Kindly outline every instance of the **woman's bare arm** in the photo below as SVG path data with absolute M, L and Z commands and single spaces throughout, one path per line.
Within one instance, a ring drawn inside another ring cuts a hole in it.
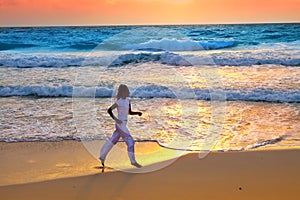
M 107 110 L 107 111 L 113 120 L 117 121 L 115 122 L 119 124 L 123 122 L 122 121 L 115 117 L 112 111 L 113 110 L 119 106 L 115 103 Z
M 142 112 L 136 112 L 131 110 L 131 104 L 129 104 L 129 115 L 137 115 L 141 116 L 142 114 Z

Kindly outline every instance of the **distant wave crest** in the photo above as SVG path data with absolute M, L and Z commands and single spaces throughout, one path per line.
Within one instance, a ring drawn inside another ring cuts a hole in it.
M 237 44 L 234 40 L 222 41 L 216 41 L 206 42 L 190 40 L 186 40 L 166 39 L 163 39 L 159 40 L 151 40 L 147 42 L 139 44 L 128 44 L 123 47 L 123 48 L 127 50 L 145 49 L 159 49 L 167 51 L 190 51 L 209 50 L 220 49 L 232 47 L 236 45 Z
M 30 48 L 35 47 L 37 46 L 33 44 L 17 43 L 4 43 L 0 42 L 0 51 L 7 50 L 17 49 L 22 48 Z

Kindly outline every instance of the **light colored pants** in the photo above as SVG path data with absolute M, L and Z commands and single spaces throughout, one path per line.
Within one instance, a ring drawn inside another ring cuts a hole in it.
M 116 124 L 116 129 L 111 137 L 102 147 L 100 153 L 100 158 L 104 159 L 105 160 L 107 155 L 112 148 L 118 141 L 120 138 L 121 137 L 125 142 L 127 146 L 128 155 L 130 159 L 131 163 L 136 163 L 134 152 L 134 141 L 126 125 L 127 123 L 127 121 L 123 121 L 122 124 Z

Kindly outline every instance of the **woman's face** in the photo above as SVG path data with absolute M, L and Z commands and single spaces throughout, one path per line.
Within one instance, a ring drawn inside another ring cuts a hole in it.
M 129 91 L 128 90 L 124 90 L 122 93 L 122 98 L 125 99 L 127 97 L 129 97 Z
M 119 98 L 121 98 L 126 99 L 124 98 L 129 97 L 130 93 L 128 87 L 125 85 L 120 85 L 118 89 L 118 94 Z

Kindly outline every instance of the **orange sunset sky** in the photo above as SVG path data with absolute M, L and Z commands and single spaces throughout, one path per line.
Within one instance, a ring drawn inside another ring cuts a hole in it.
M 106 25 L 139 24 L 205 24 L 228 23 L 256 23 L 279 22 L 300 22 L 300 0 L 0 0 L 0 26 L 37 26 L 60 25 Z

